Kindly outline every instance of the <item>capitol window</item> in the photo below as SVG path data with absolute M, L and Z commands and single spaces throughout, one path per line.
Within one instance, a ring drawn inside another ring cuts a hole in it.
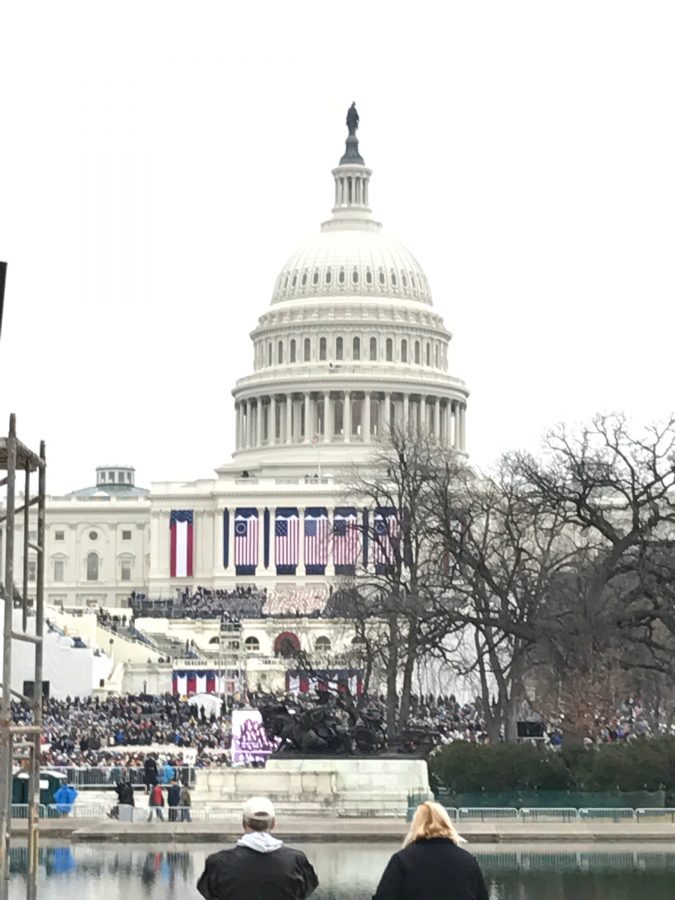
M 335 356 L 336 360 L 343 360 L 343 337 L 337 337 L 335 347 Z
M 331 642 L 329 638 L 325 636 L 321 636 L 316 639 L 315 646 L 315 650 L 320 653 L 327 652 L 331 650 Z
M 268 344 L 268 366 L 272 366 L 272 344 L 270 341 Z
M 59 583 L 64 582 L 65 578 L 65 561 L 60 559 L 54 561 L 53 566 L 53 581 Z
M 326 284 L 330 284 L 332 279 L 332 274 L 331 269 L 329 266 L 326 271 L 325 278 Z
M 315 269 L 313 276 L 313 285 L 317 285 L 319 281 L 319 271 Z
M 308 363 L 311 359 L 311 342 L 309 338 L 304 338 L 304 361 Z
M 370 337 L 370 361 L 377 361 L 377 339 L 374 337 Z
M 407 364 L 408 358 L 408 353 L 407 340 L 403 339 L 401 342 L 401 361 Z
M 354 284 L 357 284 L 359 280 L 359 274 L 357 269 L 354 269 L 352 275 L 352 280 Z
M 415 364 L 419 365 L 421 361 L 421 349 L 419 341 L 415 341 L 414 346 L 414 360 Z
M 345 280 L 345 274 L 344 269 L 341 269 L 339 273 L 339 282 L 341 285 L 344 284 Z
M 368 285 L 372 284 L 372 273 L 370 269 L 369 268 L 366 272 L 366 281 Z
M 131 581 L 132 574 L 131 573 L 132 568 L 132 564 L 130 559 L 122 559 L 120 563 L 120 581 L 126 582 Z
M 99 575 L 99 556 L 94 552 L 87 554 L 86 563 L 86 581 L 98 581 Z
M 394 271 L 395 270 L 391 270 L 391 282 L 393 287 L 397 287 L 397 277 Z
M 29 558 L 28 563 L 28 567 L 27 571 L 28 581 L 32 582 L 36 581 L 37 571 L 37 560 L 34 558 Z
M 290 362 L 293 363 L 296 361 L 296 343 L 295 339 L 291 339 L 289 352 L 290 354 Z
M 122 533 L 122 540 L 125 541 L 130 541 L 132 537 L 132 533 L 131 530 L 123 530 Z
M 353 360 L 360 360 L 360 337 L 354 337 L 353 340 L 352 356 Z
M 62 530 L 58 530 L 54 532 L 54 540 L 57 541 L 64 541 L 65 537 L 65 532 Z
M 393 340 L 390 338 L 386 338 L 386 361 L 393 361 Z
M 407 288 L 408 285 L 407 278 L 404 272 L 403 271 L 401 277 L 403 288 Z
M 325 337 L 321 337 L 319 343 L 319 357 L 320 361 L 326 361 L 327 346 L 327 342 Z
M 93 541 L 97 540 L 98 538 L 98 533 L 95 531 L 90 531 L 89 534 L 89 539 Z
M 295 272 L 292 279 L 292 287 L 295 288 L 297 284 L 297 275 Z
M 307 274 L 305 271 L 302 276 L 301 283 L 303 287 L 306 286 L 307 282 Z
M 260 643 L 257 637 L 252 636 L 245 639 L 244 645 L 246 652 L 258 652 L 260 649 Z
M 385 275 L 382 269 L 380 269 L 379 274 L 379 281 L 380 285 L 384 285 L 385 283 Z
M 278 345 L 278 352 L 277 356 L 279 365 L 283 363 L 283 342 L 279 340 Z
M 440 345 L 436 344 L 435 349 L 435 364 L 436 368 L 439 368 L 439 346 Z
M 426 347 L 426 365 L 429 366 L 431 365 L 431 349 L 430 344 L 431 343 L 427 342 Z

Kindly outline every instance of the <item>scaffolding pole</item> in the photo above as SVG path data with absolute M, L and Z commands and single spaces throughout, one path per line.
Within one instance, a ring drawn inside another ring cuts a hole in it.
M 0 900 L 8 900 L 9 890 L 14 750 L 28 743 L 29 757 L 28 871 L 26 885 L 26 900 L 36 900 L 39 839 L 40 759 L 42 724 L 43 686 L 43 652 L 46 468 L 45 443 L 41 442 L 38 455 L 17 439 L 15 414 L 10 417 L 8 437 L 0 437 L 0 477 L 0 486 L 5 488 L 4 510 L 0 505 L 0 526 L 4 525 L 4 583 L 0 584 L 0 596 L 4 603 L 3 620 L 2 680 L 0 698 Z M 34 650 L 34 672 L 32 697 L 26 697 L 12 686 L 12 653 L 14 640 Z M 11 704 L 13 695 L 27 703 L 33 712 L 33 725 L 28 727 L 13 727 Z M 30 609 L 28 570 L 31 549 L 36 560 L 35 610 Z M 15 587 L 14 565 L 15 555 L 23 561 L 22 591 L 19 595 Z M 37 511 L 36 543 L 30 542 L 29 511 L 34 505 Z M 23 472 L 24 503 L 17 509 L 17 476 Z M 23 511 L 22 548 L 16 548 L 17 515 Z M 14 606 L 21 607 L 21 624 L 14 628 Z M 32 477 L 37 472 L 37 494 L 31 498 Z M 28 741 L 15 741 L 15 737 L 29 737 Z M 34 613 L 34 634 L 29 628 Z

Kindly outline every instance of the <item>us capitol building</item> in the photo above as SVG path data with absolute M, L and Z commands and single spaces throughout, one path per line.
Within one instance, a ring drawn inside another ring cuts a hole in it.
M 231 461 L 218 466 L 212 479 L 153 483 L 149 491 L 135 486 L 132 466 L 99 466 L 95 486 L 48 500 L 47 523 L 46 602 L 53 607 L 124 607 L 131 591 L 153 598 L 172 598 L 201 586 L 212 592 L 250 586 L 267 594 L 267 618 L 249 626 L 249 647 L 270 652 L 279 633 L 298 632 L 297 609 L 322 603 L 335 579 L 373 561 L 349 539 L 350 527 L 365 514 L 357 499 L 346 498 L 344 482 L 350 470 L 368 463 L 375 444 L 393 425 L 431 436 L 441 444 L 465 453 L 467 389 L 464 382 L 450 373 L 450 333 L 433 306 L 430 285 L 414 255 L 383 231 L 370 209 L 371 172 L 361 155 L 357 137 L 358 115 L 354 106 L 348 112 L 346 150 L 333 171 L 333 209 L 317 234 L 288 257 L 273 286 L 271 301 L 252 331 L 253 370 L 239 379 L 233 389 L 236 439 Z M 328 621 L 309 619 L 309 649 L 319 632 L 329 634 Z M 302 598 L 289 625 L 283 615 L 293 607 L 293 597 Z M 198 646 L 200 626 L 194 622 L 191 632 L 177 632 L 179 639 L 194 633 Z M 29 584 L 35 573 L 29 560 Z

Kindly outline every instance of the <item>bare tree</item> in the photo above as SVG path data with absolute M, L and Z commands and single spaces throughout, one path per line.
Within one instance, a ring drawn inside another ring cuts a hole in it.
M 385 673 L 388 733 L 392 739 L 408 722 L 415 666 L 421 654 L 440 646 L 454 624 L 448 617 L 439 617 L 436 599 L 441 583 L 438 561 L 431 552 L 435 546 L 430 539 L 433 526 L 429 518 L 430 495 L 440 469 L 456 467 L 456 457 L 440 448 L 431 438 L 418 438 L 400 430 L 392 430 L 389 438 L 377 447 L 367 471 L 355 471 L 348 486 L 348 496 L 358 496 L 368 511 L 360 526 L 361 540 L 366 548 L 366 565 L 361 564 L 350 586 L 353 592 L 349 612 L 363 641 L 367 642 L 376 622 L 380 624 L 377 641 L 369 645 L 379 657 Z

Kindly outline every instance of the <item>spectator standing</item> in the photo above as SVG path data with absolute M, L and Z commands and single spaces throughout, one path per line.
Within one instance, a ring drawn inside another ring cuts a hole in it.
M 185 784 L 181 787 L 180 794 L 181 822 L 191 822 L 191 795 L 187 784 Z
M 162 768 L 162 783 L 165 785 L 169 785 L 175 777 L 175 770 L 169 761 L 170 760 L 165 760 L 164 764 Z
M 74 805 L 78 795 L 78 792 L 72 784 L 62 784 L 54 794 L 54 798 L 58 815 L 63 817 L 72 815 Z
M 158 784 L 155 784 L 151 791 L 148 804 L 149 810 L 148 822 L 152 821 L 153 817 L 153 811 L 155 812 L 157 817 L 160 821 L 164 821 L 163 812 L 164 802 L 164 798 L 162 786 Z
M 196 887 L 206 900 L 229 900 L 233 898 L 254 897 L 258 900 L 304 900 L 311 895 L 318 885 L 318 879 L 314 870 L 303 852 L 288 847 L 270 834 L 275 824 L 275 812 L 270 799 L 262 797 L 253 797 L 244 805 L 242 822 L 244 833 L 235 847 L 212 854 L 207 858 L 205 869 Z
M 148 755 L 145 759 L 144 764 L 144 782 L 146 786 L 146 793 L 151 793 L 152 788 L 158 784 L 158 774 L 156 761 L 152 755 Z
M 181 787 L 174 776 L 167 791 L 167 802 L 169 809 L 169 822 L 175 822 L 178 820 L 177 815 L 177 809 L 180 804 Z
M 458 846 L 460 838 L 445 809 L 439 803 L 425 802 L 418 806 L 402 849 L 392 856 L 384 871 L 373 900 L 489 900 L 488 892 L 478 863 L 472 855 Z

